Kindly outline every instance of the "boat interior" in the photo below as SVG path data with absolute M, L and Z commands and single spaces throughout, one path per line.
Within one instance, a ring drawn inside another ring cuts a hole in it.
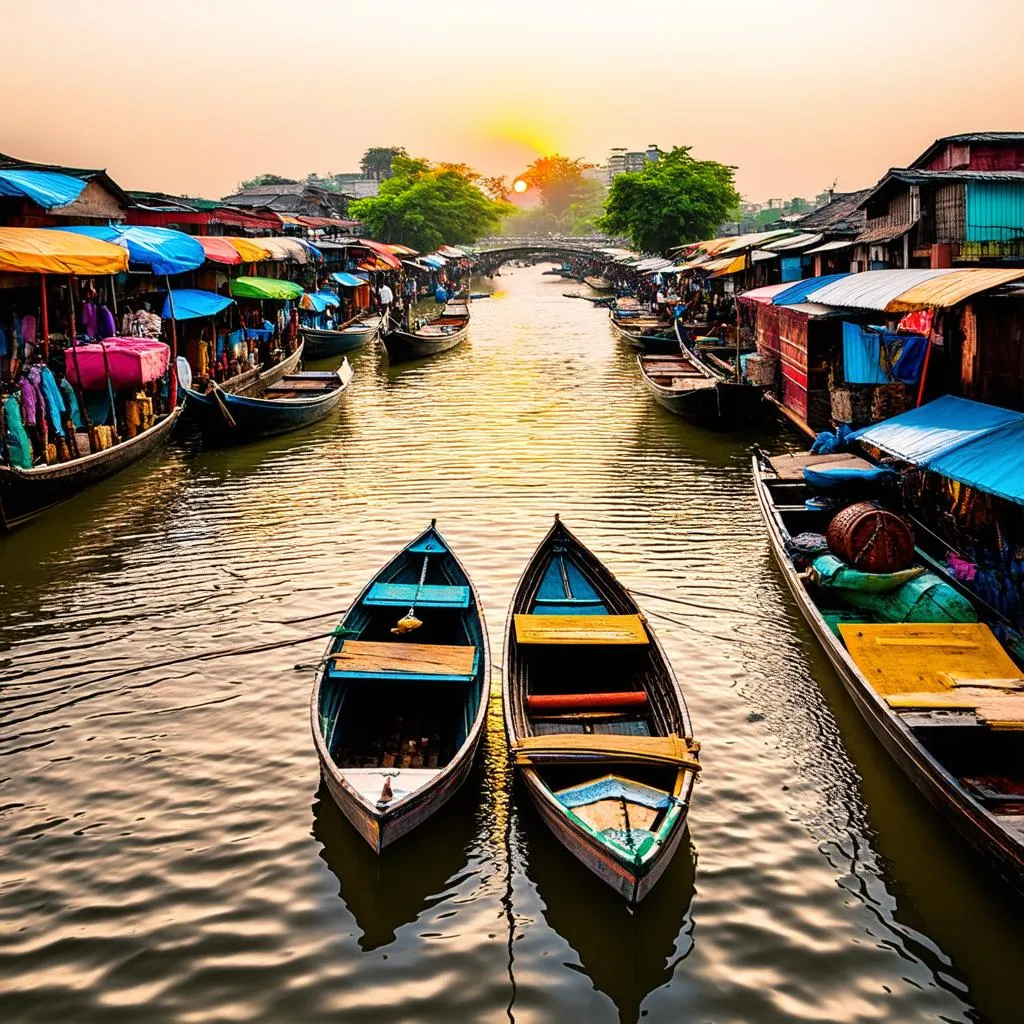
M 679 392 L 712 386 L 714 382 L 690 360 L 680 354 L 664 355 L 647 355 L 639 356 L 643 373 L 658 387 Z
M 391 778 L 394 800 L 426 783 L 450 763 L 470 732 L 479 707 L 484 654 L 482 633 L 468 582 L 438 536 L 430 532 L 408 548 L 377 577 L 345 619 L 326 666 L 320 692 L 320 726 L 331 757 L 348 782 L 372 804 L 378 804 L 385 778 Z
M 1024 671 L 1009 651 L 1021 651 L 1021 636 L 1003 621 L 978 622 L 980 605 L 968 590 L 918 549 L 912 569 L 890 574 L 845 573 L 826 581 L 816 569 L 821 563 L 804 552 L 801 535 L 824 535 L 835 512 L 802 478 L 805 465 L 866 472 L 877 468 L 857 456 L 841 454 L 829 456 L 781 456 L 769 460 L 778 477 L 763 476 L 779 529 L 807 593 L 837 643 L 845 647 L 867 684 L 908 728 L 924 753 L 956 779 L 959 786 L 1020 842 L 1024 842 Z M 928 589 L 941 586 L 946 601 L 931 599 Z M 847 502 L 863 499 L 850 493 Z
M 680 789 L 682 773 L 672 764 L 632 759 L 631 747 L 651 747 L 651 737 L 664 737 L 674 729 L 651 698 L 655 663 L 647 630 L 639 614 L 616 615 L 582 567 L 556 543 L 525 614 L 513 617 L 519 668 L 526 685 L 522 701 L 530 735 L 527 742 L 546 763 L 535 766 L 540 779 L 562 806 L 621 856 L 631 857 L 657 832 Z
M 336 390 L 342 386 L 342 380 L 336 371 L 326 372 L 305 372 L 285 376 L 262 391 L 261 397 L 272 400 L 313 398 Z

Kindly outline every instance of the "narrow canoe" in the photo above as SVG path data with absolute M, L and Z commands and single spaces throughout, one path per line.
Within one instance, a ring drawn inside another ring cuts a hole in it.
M 715 381 L 702 372 L 695 362 L 681 355 L 654 355 L 642 354 L 637 356 L 637 363 L 643 383 L 656 402 L 670 412 L 691 422 L 707 425 L 716 424 L 721 416 L 718 403 L 719 393 Z
M 303 346 L 301 340 L 295 351 L 287 355 L 276 363 L 259 366 L 223 381 L 220 386 L 223 391 L 238 394 L 248 394 L 274 383 L 297 369 L 303 357 Z
M 311 360 L 327 359 L 363 347 L 376 335 L 380 322 L 379 316 L 353 323 L 338 330 L 324 330 L 304 327 L 299 330 L 304 342 L 306 359 Z
M 395 363 L 431 357 L 453 349 L 466 340 L 470 318 L 468 313 L 449 314 L 446 307 L 443 314 L 410 332 L 397 327 L 381 328 L 380 339 L 385 348 L 390 362 Z
M 482 605 L 472 580 L 433 524 L 372 577 L 345 615 L 328 650 L 311 697 L 311 727 L 324 781 L 334 801 L 370 846 L 378 852 L 429 818 L 457 791 L 470 771 L 485 721 L 489 681 L 489 647 Z M 413 613 L 423 624 L 409 632 L 395 634 L 398 623 Z
M 871 615 L 846 613 L 834 632 L 822 612 L 837 602 L 799 573 L 786 547 L 792 536 L 809 531 L 823 533 L 830 515 L 803 505 L 810 491 L 802 481 L 776 476 L 770 462 L 756 455 L 753 460 L 755 491 L 766 525 L 771 551 L 797 604 L 840 677 L 842 683 L 878 740 L 924 795 L 983 856 L 993 870 L 1024 894 L 1024 714 L 1024 681 L 1019 670 L 985 624 L 905 623 L 884 626 L 868 621 Z M 973 595 L 949 577 L 944 579 L 970 601 Z M 943 675 L 946 671 L 972 679 L 974 686 Z
M 193 406 L 192 415 L 207 441 L 214 444 L 236 444 L 281 434 L 309 425 L 322 419 L 338 406 L 352 378 L 352 369 L 346 359 L 339 369 L 333 372 L 288 374 L 273 384 L 264 384 L 258 394 L 237 395 L 210 388 L 202 394 L 188 389 L 188 400 Z
M 557 518 L 517 584 L 506 628 L 503 697 L 507 737 L 521 778 L 542 819 L 566 848 L 630 903 L 642 901 L 662 875 L 686 832 L 687 812 L 698 764 L 689 715 L 681 692 L 660 644 L 628 592 L 588 549 Z
M 668 352 L 677 350 L 678 346 L 670 325 L 657 317 L 616 317 L 614 310 L 610 310 L 610 322 L 618 337 L 631 348 L 642 351 L 657 352 Z
M 738 380 L 735 370 L 726 360 L 688 343 L 677 320 L 674 329 L 680 352 L 708 377 L 715 381 L 718 394 L 716 403 L 718 426 L 722 428 L 737 427 L 752 424 L 763 418 L 768 407 L 765 401 L 765 387 L 751 384 Z M 734 364 L 735 349 L 724 347 L 719 351 L 728 352 Z
M 612 286 L 610 281 L 602 275 L 587 275 L 582 279 L 588 286 L 597 291 L 601 291 L 610 290 Z
M 7 465 L 0 465 L 0 526 L 4 530 L 11 530 L 140 460 L 165 442 L 170 435 L 184 407 L 180 405 L 172 412 L 164 416 L 147 430 L 110 448 L 61 463 L 22 469 Z

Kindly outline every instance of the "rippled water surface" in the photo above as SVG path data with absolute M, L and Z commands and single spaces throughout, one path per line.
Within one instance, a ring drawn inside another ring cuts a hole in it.
M 749 436 L 703 434 L 655 407 L 638 384 L 633 357 L 613 340 L 601 310 L 564 296 L 565 283 L 534 268 L 505 271 L 494 297 L 474 304 L 470 343 L 435 360 L 390 371 L 375 348 L 356 355 L 353 389 L 343 411 L 306 432 L 236 450 L 201 452 L 187 439 L 0 543 L 0 1019 L 6 1021 L 237 1020 L 454 1021 L 1021 1021 L 1017 976 L 1024 958 L 1020 903 L 984 879 L 984 869 L 906 783 L 866 730 L 789 599 L 767 552 L 749 479 Z M 690 840 L 635 915 L 559 846 L 513 785 L 505 760 L 496 668 L 489 728 L 477 773 L 439 817 L 378 858 L 359 839 L 322 790 L 308 725 L 308 699 L 322 638 L 367 578 L 434 516 L 480 587 L 499 667 L 502 623 L 518 574 L 557 511 L 640 598 L 673 661 L 689 702 L 706 767 L 692 803 Z M 761 443 L 795 443 L 777 427 Z

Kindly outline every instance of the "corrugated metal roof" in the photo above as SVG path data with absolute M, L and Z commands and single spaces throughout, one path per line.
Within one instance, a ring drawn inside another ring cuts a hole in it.
M 815 244 L 822 240 L 823 235 L 815 233 L 802 233 L 764 244 L 763 249 L 774 252 L 782 252 L 797 249 L 801 249 L 807 246 Z
M 912 287 L 890 302 L 887 307 L 887 312 L 906 312 L 922 309 L 953 306 L 979 293 L 1024 278 L 1024 269 L 961 268 L 943 276 Z
M 867 229 L 856 236 L 855 242 L 859 244 L 877 244 L 892 241 L 901 237 L 913 228 L 917 222 L 916 220 L 897 224 L 886 224 Z
M 749 290 L 738 296 L 739 301 L 746 301 L 767 304 L 771 303 L 776 295 L 791 287 L 791 282 L 784 282 L 782 283 L 765 286 Z
M 724 256 L 729 253 L 733 253 L 746 248 L 764 248 L 767 243 L 772 240 L 796 234 L 791 228 L 759 232 L 736 236 L 729 242 L 718 249 L 717 253 Z
M 727 276 L 745 270 L 747 265 L 747 258 L 745 254 L 740 255 L 732 258 L 727 257 L 724 259 L 726 266 L 714 272 L 712 276 L 716 277 Z
M 797 222 L 797 226 L 805 230 L 823 231 L 829 234 L 854 234 L 863 228 L 865 216 L 859 205 L 872 189 L 865 189 L 854 192 L 834 194 L 830 202 L 807 214 Z
M 850 247 L 855 244 L 853 239 L 837 240 L 828 242 L 805 251 L 807 255 L 831 251 L 836 251 Z
M 863 309 L 875 311 L 886 311 L 890 303 L 909 289 L 939 277 L 954 273 L 952 268 L 938 269 L 904 269 L 869 271 L 846 275 L 830 284 L 808 291 L 805 299 L 832 306 Z
M 785 288 L 774 295 L 772 301 L 779 305 L 790 305 L 806 302 L 810 293 L 850 276 L 848 272 L 808 278 L 788 283 Z
M 841 311 L 829 306 L 823 304 L 810 302 L 802 302 L 780 305 L 780 308 L 789 310 L 800 313 L 810 318 L 820 318 L 843 315 Z

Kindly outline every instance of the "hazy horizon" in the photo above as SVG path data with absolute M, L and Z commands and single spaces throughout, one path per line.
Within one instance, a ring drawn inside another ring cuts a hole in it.
M 1019 55 L 1024 6 L 1011 0 L 978 0 L 972 22 L 949 0 L 866 0 L 857 8 L 814 0 L 771 3 L 737 0 L 722 12 L 685 0 L 634 7 L 595 2 L 468 4 L 447 0 L 426 4 L 395 0 L 385 8 L 313 0 L 295 11 L 261 0 L 146 6 L 115 0 L 89 7 L 74 0 L 43 0 L 4 11 L 9 31 L 6 72 L 19 99 L 0 116 L 0 151 L 28 160 L 107 169 L 124 188 L 218 197 L 232 193 L 240 180 L 268 171 L 291 177 L 354 171 L 369 146 L 403 145 L 412 155 L 471 164 L 483 173 L 513 176 L 539 155 L 556 152 L 601 164 L 612 146 L 690 145 L 695 156 L 737 166 L 737 189 L 750 201 L 813 195 L 835 183 L 842 192 L 869 186 L 889 167 L 905 165 L 939 136 L 967 131 L 1023 129 L 1024 70 Z

